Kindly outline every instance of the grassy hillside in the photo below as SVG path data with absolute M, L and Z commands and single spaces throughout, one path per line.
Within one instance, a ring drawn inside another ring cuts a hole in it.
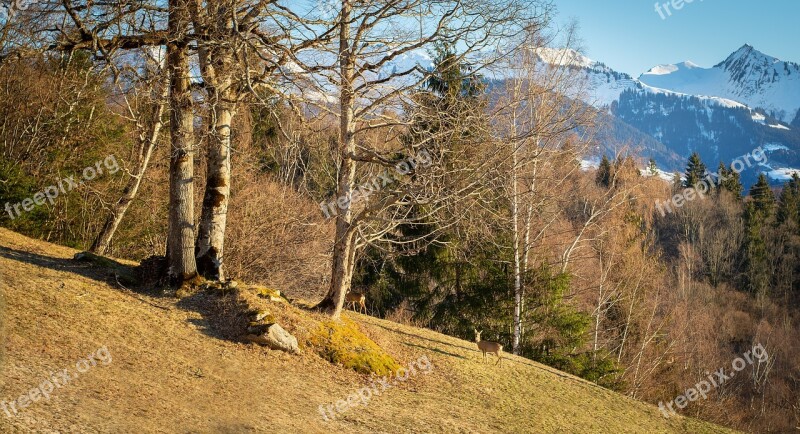
M 0 366 L 0 432 L 190 432 L 194 433 L 285 432 L 417 432 L 467 433 L 512 432 L 643 432 L 726 432 L 719 427 L 682 417 L 664 418 L 658 409 L 525 359 L 509 356 L 500 367 L 484 363 L 474 344 L 422 329 L 349 313 L 367 335 L 394 356 L 403 367 L 413 363 L 419 369 L 369 399 L 366 406 L 357 404 L 327 422 L 319 411 L 366 387 L 382 390 L 370 377 L 328 363 L 309 350 L 293 356 L 220 338 L 207 315 L 176 299 L 137 294 L 110 284 L 108 269 L 71 260 L 75 250 L 36 241 L 0 228 L 0 310 L 4 297 L 6 306 L 1 318 L 6 330 L 4 366 Z M 14 400 L 65 368 L 71 379 L 11 418 L 4 413 L 1 402 Z M 81 363 L 89 354 L 96 364 Z

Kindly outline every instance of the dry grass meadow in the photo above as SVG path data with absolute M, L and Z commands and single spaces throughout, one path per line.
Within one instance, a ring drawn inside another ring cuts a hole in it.
M 0 432 L 205 433 L 325 433 L 332 432 L 365 433 L 615 433 L 728 432 L 716 426 L 684 417 L 664 418 L 657 408 L 525 359 L 507 355 L 502 367 L 483 363 L 475 344 L 421 329 L 356 314 L 348 314 L 366 334 L 404 366 L 425 355 L 433 365 L 429 375 L 416 374 L 372 399 L 367 406 L 353 407 L 333 421 L 324 421 L 319 411 L 320 404 L 330 404 L 371 383 L 370 377 L 329 363 L 310 351 L 290 355 L 222 338 L 206 313 L 174 298 L 150 296 L 124 290 L 110 280 L 106 269 L 72 260 L 75 250 L 37 241 L 0 228 L 0 293 L 6 304 L 0 328 L 5 327 L 5 359 L 0 367 L 0 400 L 12 400 L 39 384 L 53 371 L 74 367 L 77 360 L 105 345 L 114 360 L 108 365 L 99 364 L 55 391 L 48 401 L 35 402 L 11 419 L 0 409 Z M 288 307 L 311 317 L 318 314 Z

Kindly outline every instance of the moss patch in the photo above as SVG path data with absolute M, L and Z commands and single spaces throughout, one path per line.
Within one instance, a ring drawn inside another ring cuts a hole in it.
M 355 323 L 344 318 L 341 322 L 330 320 L 322 322 L 311 334 L 308 341 L 309 345 L 314 348 L 321 357 L 334 364 L 338 364 L 364 374 L 372 373 L 383 376 L 395 371 L 400 367 L 398 363 L 374 342 L 361 332 Z
M 251 289 L 261 298 L 266 299 L 272 301 L 285 301 L 281 294 L 279 290 L 277 290 L 261 286 L 255 286 Z

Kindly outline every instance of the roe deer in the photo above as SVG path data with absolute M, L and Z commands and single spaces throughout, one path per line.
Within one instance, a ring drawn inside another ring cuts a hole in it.
M 499 343 L 491 341 L 487 341 L 481 340 L 482 331 L 478 331 L 474 328 L 475 336 L 476 334 L 475 341 L 479 349 L 483 353 L 484 363 L 486 360 L 486 354 L 488 353 L 496 355 L 498 357 L 498 361 L 495 364 L 501 363 L 502 359 L 501 355 L 502 353 L 502 345 Z
M 363 314 L 367 314 L 367 311 L 365 303 L 365 295 L 361 293 L 355 292 L 348 292 L 345 297 L 346 305 L 347 307 L 352 306 L 354 311 L 357 304 L 359 305 L 358 311 L 360 314 L 363 308 Z

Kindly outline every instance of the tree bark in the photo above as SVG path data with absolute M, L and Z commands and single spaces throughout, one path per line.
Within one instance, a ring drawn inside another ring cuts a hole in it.
M 340 20 L 339 55 L 341 81 L 340 90 L 340 148 L 339 153 L 341 161 L 337 185 L 337 199 L 348 198 L 348 205 L 336 215 L 336 231 L 332 262 L 332 274 L 329 292 L 316 308 L 327 311 L 333 318 L 339 318 L 344 304 L 345 296 L 351 285 L 355 265 L 356 247 L 356 238 L 353 225 L 353 214 L 349 203 L 356 179 L 356 161 L 352 158 L 356 151 L 354 119 L 354 95 L 353 82 L 355 70 L 350 43 L 350 20 L 351 6 L 347 0 L 342 2 L 342 15 Z
M 167 45 L 167 59 L 170 72 L 170 102 L 171 112 L 170 121 L 171 137 L 169 227 L 167 252 L 170 278 L 177 284 L 197 276 L 195 256 L 195 247 L 193 158 L 195 154 L 192 99 L 190 85 L 189 46 L 188 42 L 189 26 L 189 11 L 185 0 L 169 0 L 169 41 Z
M 236 102 L 239 96 L 234 88 L 233 76 L 235 56 L 235 42 L 232 37 L 234 32 L 233 5 L 228 2 L 212 3 L 207 6 L 210 13 L 203 10 L 203 5 L 195 0 L 193 15 L 195 26 L 206 38 L 198 47 L 201 71 L 207 88 L 211 119 L 209 123 L 209 136 L 207 160 L 207 176 L 195 252 L 199 273 L 209 279 L 224 280 L 224 247 L 231 182 L 231 124 L 235 115 Z
M 512 141 L 512 169 L 511 173 L 512 191 L 512 215 L 513 241 L 514 271 L 514 301 L 512 353 L 519 356 L 519 350 L 522 332 L 522 261 L 522 254 L 521 237 L 519 221 L 519 204 L 518 167 L 519 161 L 518 152 L 520 152 L 517 141 Z
M 149 133 L 141 138 L 141 158 L 136 172 L 129 180 L 120 198 L 114 205 L 100 232 L 94 241 L 90 250 L 94 254 L 105 255 L 113 238 L 130 205 L 135 198 L 147 169 L 164 123 L 163 116 L 166 109 L 169 86 L 165 84 L 163 93 L 155 108 Z
M 224 255 L 224 244 L 230 191 L 231 175 L 231 123 L 235 114 L 231 103 L 219 101 L 218 96 L 216 102 L 212 100 L 212 112 L 214 120 L 213 129 L 210 139 L 207 160 L 207 178 L 197 241 L 196 252 L 198 270 L 204 277 L 220 280 L 225 280 L 223 265 Z

